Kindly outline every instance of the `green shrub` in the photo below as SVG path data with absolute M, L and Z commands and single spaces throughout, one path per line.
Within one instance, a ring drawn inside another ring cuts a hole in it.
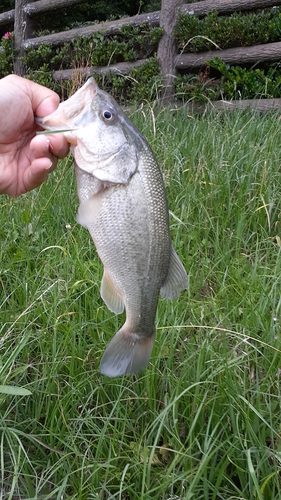
M 121 28 L 119 35 L 105 36 L 102 32 L 97 32 L 90 36 L 78 37 L 69 43 L 65 43 L 61 46 L 55 47 L 49 44 L 41 44 L 37 49 L 31 48 L 27 49 L 24 61 L 27 72 L 27 77 L 54 90 L 65 97 L 68 92 L 69 84 L 63 82 L 61 86 L 53 81 L 51 72 L 61 69 L 72 69 L 83 67 L 105 66 L 124 61 L 135 61 L 139 59 L 148 59 L 139 69 L 134 68 L 129 76 L 110 74 L 106 76 L 95 75 L 97 79 L 121 102 L 138 102 L 149 99 L 154 99 L 159 90 L 160 80 L 160 70 L 154 55 L 157 49 L 158 42 L 163 32 L 162 28 L 150 28 L 144 24 L 136 28 L 128 25 Z
M 275 7 L 254 13 L 235 13 L 229 16 L 221 16 L 215 11 L 210 12 L 205 18 L 199 19 L 196 15 L 186 14 L 179 14 L 178 22 L 174 32 L 178 47 L 181 52 L 199 52 L 214 49 L 214 43 L 223 49 L 240 46 L 248 46 L 252 45 L 278 41 L 281 39 L 281 8 Z
M 208 78 L 204 78 L 204 74 L 200 73 L 201 74 L 186 74 L 177 76 L 175 83 L 175 96 L 177 100 L 187 101 L 190 100 L 202 101 L 211 100 L 216 100 L 220 99 L 221 93 L 221 80 Z
M 262 69 L 258 68 L 252 69 L 248 69 L 237 66 L 228 66 L 219 58 L 214 58 L 214 61 L 208 61 L 209 65 L 220 72 L 222 76 L 221 81 L 221 91 L 224 98 L 232 99 L 271 98 L 278 98 L 281 94 L 281 68 L 280 64 L 272 64 Z
M 199 74 L 191 74 L 179 75 L 176 79 L 175 86 L 176 90 L 175 94 L 177 99 L 185 101 L 193 99 L 200 101 L 224 99 L 242 99 L 265 98 L 277 98 L 281 97 L 281 68 L 280 63 L 276 63 L 268 65 L 263 68 L 255 68 L 249 69 L 238 66 L 231 66 L 227 65 L 219 58 L 215 58 L 211 61 L 207 61 L 209 65 Z M 218 76 L 214 78 L 209 77 L 210 67 L 214 69 L 218 72 Z
M 159 64 L 157 58 L 153 57 L 144 62 L 139 68 L 133 68 L 128 76 L 123 76 L 110 73 L 105 76 L 98 74 L 93 74 L 101 88 L 113 95 L 120 104 L 134 104 L 157 99 L 161 86 L 161 78 Z
M 0 53 L 0 78 L 2 78 L 13 72 L 13 62 L 14 58 L 13 41 L 14 37 L 12 32 L 7 32 L 1 40 L 0 47 L 2 47 L 2 51 Z
M 178 47 L 180 52 L 196 52 L 212 50 L 217 46 L 223 49 L 241 46 L 245 46 L 279 41 L 281 37 L 281 8 L 273 7 L 274 8 L 248 13 L 237 13 L 227 16 L 220 16 L 216 11 L 212 11 L 202 19 L 193 14 L 180 14 L 177 25 L 174 32 Z M 211 68 L 217 70 L 209 72 L 212 77 L 213 73 L 216 78 L 210 78 L 206 73 L 206 66 L 201 74 L 186 74 L 178 76 L 175 83 L 176 89 L 176 98 L 184 100 L 194 99 L 198 100 L 215 99 L 223 98 L 228 99 L 280 97 L 281 71 L 279 63 L 265 65 L 261 68 L 243 68 L 238 66 L 232 67 L 227 65 L 218 57 L 212 61 L 208 61 L 207 72 Z
M 155 56 L 159 40 L 163 32 L 162 28 L 143 25 L 136 28 L 126 24 L 118 34 L 107 36 L 101 31 L 86 37 L 78 37 L 69 42 L 56 47 L 49 44 L 41 44 L 37 49 L 31 48 L 27 49 L 24 59 L 27 77 L 54 90 L 66 99 L 87 77 L 80 76 L 73 82 L 55 82 L 52 77 L 53 71 L 64 69 L 73 69 L 83 67 L 105 66 L 123 61 L 135 61 L 139 59 L 147 59 L 140 68 L 135 68 L 127 75 L 111 73 L 105 76 L 93 71 L 96 79 L 102 87 L 116 97 L 121 104 L 135 103 L 157 99 L 162 83 L 158 62 Z M 180 15 L 175 34 L 180 51 L 188 51 L 197 52 L 214 48 L 214 43 L 223 48 L 238 46 L 244 46 L 275 41 L 281 39 L 281 8 L 277 7 L 254 13 L 236 13 L 230 16 L 220 16 L 214 11 L 208 14 L 203 20 L 194 15 Z M 233 67 L 227 66 L 220 58 L 215 58 L 198 74 L 181 74 L 175 79 L 176 99 L 183 100 L 195 99 L 201 101 L 207 100 L 267 97 L 281 97 L 281 70 L 279 64 L 266 65 L 249 69 L 237 66 Z M 0 66 L 0 78 L 13 72 L 13 35 L 1 39 Z M 47 29 L 44 34 L 50 33 Z

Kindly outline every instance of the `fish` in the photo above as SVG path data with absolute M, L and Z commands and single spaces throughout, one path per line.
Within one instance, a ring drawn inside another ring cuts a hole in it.
M 100 295 L 110 311 L 116 314 L 126 311 L 126 319 L 124 324 L 112 339 L 104 351 L 100 364 L 100 372 L 106 376 L 113 377 L 138 373 L 146 367 L 150 359 L 156 333 L 155 320 L 159 295 L 166 299 L 175 299 L 188 286 L 188 275 L 172 244 L 169 226 L 169 210 L 162 173 L 148 142 L 123 111 L 112 96 L 99 88 L 92 76 L 81 88 L 68 99 L 60 104 L 56 111 L 45 117 L 36 119 L 42 128 L 49 131 L 62 131 L 70 146 L 74 161 L 79 202 L 77 221 L 89 231 L 104 267 L 100 290 Z

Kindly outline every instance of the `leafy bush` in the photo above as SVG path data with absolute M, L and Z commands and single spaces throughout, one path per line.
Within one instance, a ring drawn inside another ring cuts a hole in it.
M 31 48 L 27 49 L 26 54 L 23 60 L 26 68 L 26 77 L 42 85 L 49 87 L 65 98 L 76 87 L 82 84 L 86 77 L 80 76 L 79 82 L 55 82 L 52 77 L 53 71 L 61 69 L 73 69 L 81 67 L 104 66 L 122 61 L 134 61 L 142 58 L 148 60 L 139 68 L 133 68 L 130 74 L 125 76 L 111 73 L 105 76 L 97 73 L 94 75 L 98 82 L 122 103 L 134 102 L 141 102 L 145 100 L 152 100 L 157 97 L 161 84 L 160 69 L 155 54 L 158 42 L 163 32 L 162 28 L 150 28 L 145 25 L 138 27 L 128 26 L 123 26 L 117 35 L 107 37 L 102 33 L 98 32 L 89 37 L 78 37 L 70 42 L 58 47 L 43 43 L 36 49 Z M 13 72 L 13 34 L 2 39 L 1 44 L 3 50 L 0 54 L 0 78 Z
M 205 18 L 199 19 L 196 15 L 186 14 L 180 14 L 177 25 L 174 32 L 178 47 L 180 52 L 200 52 L 214 49 L 216 45 L 223 49 L 241 46 L 248 46 L 281 40 L 281 8 L 274 7 L 252 13 L 235 13 L 229 16 L 221 16 L 215 11 L 210 12 Z M 261 68 L 257 67 L 253 68 L 231 67 L 227 65 L 218 57 L 212 61 L 208 61 L 208 66 L 203 69 L 200 74 L 186 74 L 178 76 L 175 83 L 176 89 L 176 98 L 185 100 L 192 99 L 200 100 L 224 98 L 228 99 L 280 97 L 281 93 L 281 70 L 279 64 L 265 65 Z
M 176 98 L 185 101 L 192 99 L 199 101 L 226 99 L 240 99 L 263 98 L 277 98 L 281 96 L 281 68 L 280 63 L 276 63 L 268 65 L 263 68 L 253 68 L 249 69 L 238 66 L 230 66 L 225 64 L 221 59 L 216 57 L 212 61 L 208 61 L 208 66 L 199 74 L 187 74 L 178 76 L 175 83 L 176 93 Z M 215 79 L 210 77 L 210 68 L 215 69 L 218 74 Z
M 74 87 L 82 84 L 87 79 L 80 76 L 79 82 L 54 82 L 52 75 L 53 71 L 61 69 L 73 69 L 81 67 L 104 66 L 122 61 L 134 61 L 142 58 L 148 60 L 139 68 L 133 68 L 129 75 L 124 76 L 111 73 L 105 76 L 94 72 L 95 78 L 102 87 L 116 97 L 119 103 L 133 103 L 157 99 L 161 85 L 160 67 L 157 60 L 154 56 L 158 42 L 163 32 L 162 28 L 150 28 L 145 25 L 135 27 L 127 26 L 122 27 L 118 35 L 107 37 L 102 33 L 98 32 L 89 37 L 78 37 L 69 43 L 66 43 L 59 47 L 55 47 L 50 44 L 42 44 L 36 49 L 28 48 L 24 60 L 28 78 L 40 84 L 52 89 L 65 98 L 73 91 Z M 0 54 L 0 78 L 13 72 L 13 51 L 12 47 L 13 37 L 1 40 L 4 51 Z
M 0 78 L 1 78 L 13 72 L 13 61 L 14 59 L 13 40 L 14 37 L 12 32 L 7 32 L 1 40 L 0 47 L 2 47 L 2 51 L 0 53 Z
M 106 36 L 100 32 L 96 32 L 89 36 L 78 37 L 68 43 L 64 43 L 61 47 L 55 47 L 49 44 L 41 44 L 37 49 L 28 48 L 26 52 L 25 64 L 28 71 L 38 70 L 42 64 L 48 64 L 53 71 L 62 68 L 66 69 L 81 66 L 104 66 L 122 61 L 134 61 L 141 58 L 147 58 L 153 55 L 157 49 L 158 42 L 163 32 L 162 28 L 148 28 L 145 24 L 138 27 L 132 27 L 128 25 L 123 27 L 118 35 Z
M 252 45 L 278 41 L 281 39 L 281 8 L 273 7 L 273 8 L 246 14 L 244 13 L 235 13 L 229 16 L 221 16 L 215 11 L 210 12 L 205 18 L 201 19 L 194 15 L 188 14 L 179 14 L 178 22 L 174 32 L 180 52 L 195 52 L 206 51 L 214 48 L 214 43 L 223 49 L 240 46 L 248 46 Z
M 94 76 L 101 87 L 115 97 L 118 102 L 122 104 L 131 103 L 138 103 L 146 101 L 152 101 L 157 99 L 161 86 L 161 77 L 159 65 L 157 58 L 153 57 L 148 60 L 138 68 L 133 68 L 128 76 L 124 77 L 123 76 L 110 73 L 105 77 L 99 74 L 94 74 Z
M 222 83 L 220 79 L 212 79 L 209 77 L 209 73 L 208 68 L 199 74 L 188 74 L 180 75 L 176 78 L 175 85 L 175 96 L 177 100 L 181 100 L 185 101 L 192 100 L 201 101 L 212 100 L 216 100 L 220 99 L 221 93 L 221 87 Z
M 242 98 L 276 98 L 281 96 L 281 68 L 280 64 L 272 64 L 262 69 L 258 68 L 252 69 L 248 69 L 237 66 L 232 66 L 227 65 L 219 58 L 214 58 L 214 60 L 208 62 L 209 65 L 220 72 L 222 76 L 221 81 L 221 91 L 224 98 L 233 98 L 237 99 Z
M 24 61 L 27 71 L 27 76 L 33 80 L 54 89 L 58 94 L 67 93 L 67 84 L 60 86 L 52 81 L 52 72 L 61 69 L 70 69 L 82 67 L 105 66 L 123 61 L 134 61 L 140 59 L 147 59 L 146 63 L 139 69 L 133 69 L 130 75 L 125 78 L 120 75 L 114 75 L 102 76 L 102 80 L 114 95 L 118 95 L 118 99 L 122 101 L 128 100 L 133 102 L 151 98 L 158 92 L 158 83 L 160 84 L 160 73 L 158 63 L 154 57 L 158 42 L 163 32 L 162 28 L 150 28 L 144 24 L 135 28 L 128 25 L 123 27 L 117 35 L 106 36 L 99 31 L 88 37 L 78 37 L 69 43 L 66 43 L 59 47 L 55 47 L 49 44 L 42 44 L 36 49 L 31 48 L 27 49 Z
M 144 12 L 150 12 L 161 9 L 161 0 L 139 0 L 135 1 L 127 0 L 121 0 L 93 1 L 89 0 L 88 2 L 81 2 L 81 3 L 63 7 L 55 11 L 55 15 L 51 12 L 45 12 L 34 15 L 35 30 L 33 36 L 41 36 L 45 31 L 45 34 L 52 32 L 54 33 L 83 26 L 87 23 L 101 22 L 135 15 Z M 15 4 L 15 0 L 1 0 L 0 5 L 0 13 L 8 11 L 14 8 Z M 7 27 L 0 26 L 0 39 Z M 13 23 L 7 29 L 13 30 Z

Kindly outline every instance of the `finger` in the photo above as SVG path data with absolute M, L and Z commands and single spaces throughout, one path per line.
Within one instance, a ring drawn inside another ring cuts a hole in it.
M 58 106 L 60 101 L 59 97 L 56 93 L 51 90 L 36 83 L 28 79 L 29 84 L 27 89 L 31 102 L 33 111 L 35 115 L 39 117 L 43 117 L 50 114 L 56 110 Z
M 63 134 L 57 134 L 55 135 L 49 135 L 48 138 L 49 142 L 50 140 L 50 144 L 49 148 L 52 153 L 57 157 L 60 159 L 65 158 L 69 152 L 69 144 L 65 138 Z
M 49 90 L 53 94 L 47 96 L 40 102 L 38 106 L 35 105 L 37 104 L 33 104 L 33 110 L 35 115 L 39 117 L 43 117 L 48 115 L 52 113 L 58 108 L 59 102 L 59 96 L 53 92 Z M 38 95 L 38 99 L 42 99 L 42 91 L 40 95 Z
M 39 158 L 45 156 L 49 157 L 51 161 L 55 155 L 58 158 L 64 158 L 68 154 L 69 150 L 69 146 L 65 138 L 61 133 L 56 135 L 49 135 L 47 136 L 43 135 L 39 135 L 33 138 L 30 144 L 30 148 L 32 153 L 35 158 Z
M 30 143 L 30 150 L 34 158 L 38 158 L 47 156 L 51 155 L 51 154 L 50 149 L 50 142 L 47 136 L 43 135 L 38 135 L 33 138 Z
M 54 160 L 52 163 L 48 157 L 43 158 L 39 158 L 34 160 L 30 166 L 31 167 L 27 170 L 23 181 L 24 187 L 22 191 L 23 192 L 29 191 L 37 187 L 43 183 L 47 178 L 49 174 L 56 166 L 57 160 Z

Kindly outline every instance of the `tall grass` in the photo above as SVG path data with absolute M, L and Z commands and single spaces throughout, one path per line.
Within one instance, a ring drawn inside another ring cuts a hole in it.
M 160 298 L 157 317 L 157 338 L 149 367 L 138 376 L 109 379 L 98 373 L 99 361 L 107 343 L 123 322 L 125 316 L 117 317 L 108 311 L 99 296 L 102 268 L 87 231 L 75 222 L 77 200 L 74 174 L 70 158 L 64 160 L 41 188 L 16 200 L 2 197 L 1 223 L 0 334 L 0 385 L 28 389 L 32 395 L 0 394 L 0 498 L 4 500 L 67 499 L 170 500 L 181 499 L 212 500 L 276 500 L 281 498 L 281 420 L 280 416 L 281 228 L 281 139 L 279 115 L 262 116 L 251 113 L 211 114 L 201 117 L 189 116 L 185 109 L 156 111 L 148 107 L 132 114 L 132 119 L 152 145 L 164 173 L 171 214 L 171 233 L 174 244 L 190 275 L 189 290 L 170 303 Z

